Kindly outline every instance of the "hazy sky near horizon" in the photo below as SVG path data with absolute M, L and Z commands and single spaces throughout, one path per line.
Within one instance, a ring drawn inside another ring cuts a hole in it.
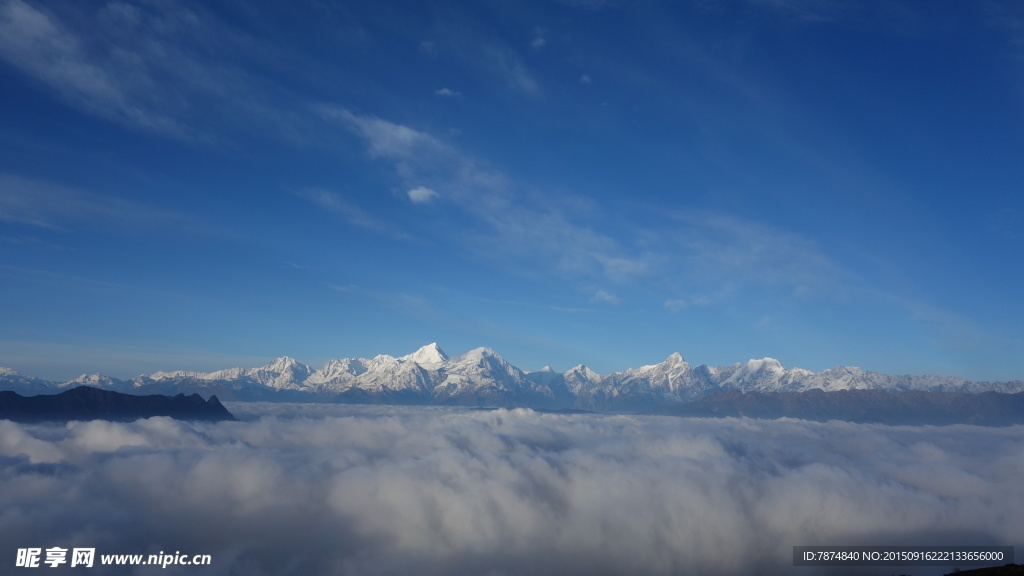
M 793 545 L 1015 546 L 1019 555 L 1024 527 L 1024 426 L 993 428 L 972 426 L 914 427 L 809 421 L 542 414 L 525 409 L 490 411 L 426 407 L 235 403 L 229 405 L 242 422 L 187 423 L 160 417 L 125 423 L 99 421 L 29 425 L 0 420 L 0 539 L 6 547 L 0 558 L 11 563 L 18 547 L 96 547 L 96 554 L 210 554 L 211 566 L 167 568 L 167 573 L 208 575 L 401 574 L 633 574 L 776 575 L 941 576 L 956 567 L 793 568 Z
M 0 365 L 56 380 L 96 371 L 121 378 L 161 370 L 256 366 L 283 354 L 318 367 L 326 358 L 405 354 L 436 340 L 450 355 L 487 345 L 521 368 L 588 366 L 603 373 L 660 361 L 676 350 L 694 364 L 725 364 L 765 356 L 815 371 L 841 364 L 892 373 L 935 373 L 984 380 L 1024 379 L 1024 194 L 1024 6 L 1013 3 L 801 0 L 374 2 L 103 2 L 0 0 Z

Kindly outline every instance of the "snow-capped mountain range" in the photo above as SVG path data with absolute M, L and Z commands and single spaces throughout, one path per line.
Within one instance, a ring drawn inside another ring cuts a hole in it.
M 222 400 L 324 401 L 491 406 L 525 406 L 538 408 L 637 409 L 695 401 L 717 390 L 737 390 L 745 392 L 799 392 L 817 389 L 826 391 L 872 389 L 900 392 L 909 390 L 971 393 L 991 391 L 1009 393 L 1024 392 L 1024 381 L 1000 382 L 973 382 L 957 377 L 889 375 L 842 366 L 816 373 L 798 368 L 786 369 L 775 359 L 765 358 L 723 367 L 691 366 L 676 352 L 660 363 L 603 375 L 580 365 L 560 374 L 548 368 L 525 373 L 488 348 L 478 348 L 451 358 L 434 342 L 404 357 L 381 356 L 330 360 L 317 371 L 288 357 L 277 358 L 266 366 L 248 369 L 234 368 L 208 373 L 181 371 L 156 373 L 123 381 L 94 373 L 59 383 L 24 376 L 6 368 L 0 368 L 0 389 L 36 394 L 56 392 L 73 386 L 86 385 L 135 394 L 217 394 Z

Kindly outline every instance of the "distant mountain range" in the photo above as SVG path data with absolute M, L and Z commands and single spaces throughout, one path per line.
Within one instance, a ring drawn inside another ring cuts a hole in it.
M 995 392 L 1011 394 L 1024 391 L 1024 381 L 1000 382 L 973 382 L 957 377 L 890 375 L 841 366 L 817 373 L 797 368 L 785 369 L 776 359 L 766 358 L 721 367 L 691 366 L 678 353 L 657 364 L 601 375 L 582 365 L 560 373 L 547 368 L 525 373 L 488 348 L 478 348 L 451 358 L 436 344 L 430 344 L 405 357 L 379 355 L 371 359 L 353 358 L 331 360 L 317 370 L 284 356 L 262 367 L 226 369 L 210 373 L 181 371 L 156 373 L 123 380 L 97 374 L 83 375 L 70 381 L 57 383 L 22 375 L 0 367 L 0 390 L 11 390 L 24 394 L 50 394 L 81 385 L 133 394 L 215 394 L 224 401 L 308 401 L 453 405 L 630 411 L 644 411 L 696 401 L 716 392 L 796 393 L 819 389 L 826 392 L 846 390 L 876 390 L 894 393 L 910 391 L 957 393 Z
M 840 390 L 829 393 L 815 389 L 802 392 L 743 392 L 736 390 L 716 391 L 695 402 L 664 406 L 651 411 L 659 414 L 694 417 L 745 417 L 765 419 L 776 419 L 784 417 L 818 421 L 839 420 L 863 423 L 878 423 L 896 425 L 934 425 L 967 424 L 990 426 L 1003 426 L 1024 423 L 1024 393 L 983 392 L 972 394 L 911 390 L 898 393 L 874 389 Z

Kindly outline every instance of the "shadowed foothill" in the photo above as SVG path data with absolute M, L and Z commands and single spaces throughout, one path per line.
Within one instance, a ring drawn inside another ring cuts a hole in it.
M 61 393 L 52 395 L 23 396 L 15 392 L 0 392 L 0 419 L 24 422 L 88 420 L 111 420 L 126 421 L 157 416 L 165 416 L 182 420 L 222 421 L 236 419 L 213 395 L 207 401 L 197 394 L 187 396 L 180 394 L 175 396 L 155 395 L 140 396 L 108 391 L 86 386 L 80 386 Z

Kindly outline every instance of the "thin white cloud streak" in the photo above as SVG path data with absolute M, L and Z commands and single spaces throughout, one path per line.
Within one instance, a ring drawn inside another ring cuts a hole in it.
M 619 305 L 623 301 L 618 296 L 603 290 L 597 290 L 590 300 L 593 302 L 598 302 Z
M 149 232 L 155 229 L 180 231 L 188 230 L 190 234 L 221 234 L 213 228 L 184 213 L 109 196 L 101 195 L 79 189 L 0 172 L 0 222 L 24 224 L 44 229 L 67 231 L 80 228 L 103 229 L 117 228 L 122 231 Z
M 518 51 L 494 34 L 494 30 L 471 18 L 465 13 L 447 12 L 434 23 L 434 39 L 420 44 L 421 50 L 435 57 L 455 59 L 469 66 L 474 77 L 489 78 L 495 85 L 496 89 L 531 98 L 539 98 L 543 92 L 541 84 L 520 57 Z M 530 50 L 536 51 L 541 47 L 531 42 Z
M 791 231 L 738 216 L 713 211 L 691 210 L 671 214 L 671 219 L 680 224 L 672 232 L 648 239 L 653 243 L 668 242 L 669 251 L 687 264 L 686 268 L 714 278 L 731 282 L 762 286 L 788 286 L 799 294 L 835 292 L 845 285 L 857 284 L 856 277 L 826 256 L 813 241 Z
M 571 7 L 590 10 L 597 11 L 617 6 L 623 3 L 622 0 L 555 0 L 556 3 Z
M 795 19 L 811 22 L 826 22 L 838 20 L 847 15 L 853 9 L 859 7 L 862 3 L 855 3 L 842 0 L 747 0 L 748 3 L 756 7 L 776 11 L 790 16 Z
M 1011 3 L 990 2 L 984 6 L 989 25 L 995 29 L 1007 34 L 1016 51 L 1014 55 L 1021 56 L 1024 52 L 1024 7 Z
M 711 304 L 712 300 L 706 296 L 698 296 L 691 298 L 680 298 L 668 299 L 662 304 L 665 308 L 674 313 L 679 312 L 692 307 L 705 307 Z
M 596 312 L 596 309 L 591 308 L 569 307 L 549 306 L 548 309 L 560 312 L 573 314 L 586 313 L 591 313 Z
M 340 106 L 322 105 L 314 108 L 325 118 L 338 121 L 351 127 L 369 143 L 369 151 L 372 156 L 402 161 L 413 161 L 423 163 L 433 160 L 450 158 L 455 152 L 447 145 L 427 133 L 381 119 L 374 116 L 358 115 Z
M 328 284 L 328 288 L 337 293 L 356 296 L 372 300 L 407 317 L 421 321 L 437 329 L 461 322 L 467 327 L 472 326 L 479 327 L 479 320 L 468 322 L 459 319 L 451 314 L 442 313 L 431 300 L 421 295 L 369 288 L 353 284 Z
M 532 41 L 531 39 L 530 45 L 534 50 L 538 50 L 542 48 L 548 43 L 546 38 L 547 34 L 545 30 L 541 28 L 534 28 L 534 35 Z
M 488 67 L 505 80 L 510 88 L 532 97 L 538 97 L 541 93 L 541 86 L 515 53 L 498 45 L 484 46 L 483 54 Z
M 341 195 L 321 188 L 309 188 L 298 192 L 298 195 L 315 205 L 330 212 L 340 215 L 352 225 L 358 227 L 398 239 L 410 239 L 409 235 L 390 223 L 369 213 L 353 202 Z
M 793 421 L 712 420 L 590 415 L 541 415 L 528 410 L 471 411 L 431 408 L 234 404 L 230 407 L 247 421 L 221 424 L 183 423 L 160 417 L 129 423 L 89 422 L 59 426 L 0 424 L 0 468 L 6 489 L 0 494 L 0 536 L 7 546 L 95 546 L 99 552 L 154 552 L 169 548 L 214 556 L 208 574 L 486 574 L 738 574 L 790 574 L 793 544 L 1019 544 L 1024 525 L 1024 428 L 900 427 Z

